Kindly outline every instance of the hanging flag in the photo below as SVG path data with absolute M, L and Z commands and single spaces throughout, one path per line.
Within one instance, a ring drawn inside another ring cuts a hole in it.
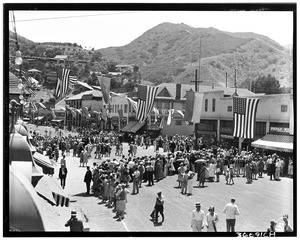
M 167 125 L 170 125 L 171 124 L 172 114 L 174 113 L 174 109 L 170 109 L 169 108 L 168 113 Z
M 57 118 L 56 117 L 54 110 L 55 109 L 51 109 L 51 111 L 53 119 Z
M 101 116 L 104 121 L 106 122 L 107 120 L 107 111 L 105 110 L 103 111 Z
M 159 110 L 157 108 L 153 107 L 153 111 L 155 115 L 154 114 L 155 118 L 154 123 L 158 122 L 157 121 L 157 117 L 159 116 Z
M 164 117 L 163 115 L 161 118 L 161 121 L 159 127 L 161 129 L 163 129 L 163 125 Z
M 75 117 L 76 119 L 76 112 L 75 108 L 71 107 L 69 108 L 74 119 Z
M 57 79 L 56 87 L 54 93 L 55 94 L 53 94 L 55 98 L 60 98 L 61 96 L 61 81 L 58 77 Z
M 82 110 L 80 109 L 75 109 L 75 111 L 76 111 L 78 115 L 82 115 Z
M 130 98 L 126 96 L 127 101 L 128 99 L 129 104 L 133 105 L 132 106 L 134 111 L 137 112 L 137 102 Z
M 62 74 L 61 89 L 61 97 L 62 97 L 66 94 L 69 87 L 69 79 L 70 69 L 64 68 L 63 67 Z
M 81 107 L 83 115 L 88 118 L 92 117 L 91 116 L 89 112 L 87 107 L 83 106 L 82 105 L 82 109 Z
M 29 86 L 27 89 L 27 90 L 31 95 L 31 97 L 35 98 L 37 95 Z
M 141 122 L 144 122 L 151 111 L 152 110 L 156 94 L 158 87 L 153 86 L 139 85 L 138 86 L 138 92 L 137 111 L 136 115 L 137 119 Z
M 37 103 L 41 108 L 46 109 L 46 107 L 43 103 L 39 102 L 40 103 Z
M 184 117 L 184 113 L 180 110 L 175 110 L 183 117 Z
M 78 81 L 76 83 L 91 90 L 93 90 L 95 89 L 88 84 L 84 82 Z M 101 90 L 101 89 L 100 88 L 100 90 Z
M 106 104 L 108 104 L 110 100 L 110 89 L 111 79 L 106 77 L 101 76 L 97 76 L 100 86 L 102 90 L 103 98 Z
M 185 106 L 186 112 L 185 110 L 184 120 L 187 121 L 195 123 L 200 123 L 200 118 L 202 107 L 203 98 L 204 94 L 203 93 L 195 92 L 194 92 L 191 90 L 187 92 L 186 97 L 186 102 Z
M 234 127 L 233 136 L 237 137 L 246 138 L 253 138 L 254 136 L 254 127 L 256 116 L 257 107 L 260 99 L 256 98 L 251 98 L 233 97 L 233 111 Z
M 71 88 L 72 87 L 77 83 L 78 79 L 76 76 L 71 76 L 70 74 L 69 79 L 69 87 Z

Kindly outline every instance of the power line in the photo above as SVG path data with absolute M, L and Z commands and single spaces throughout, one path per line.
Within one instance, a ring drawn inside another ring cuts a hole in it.
M 116 15 L 132 13 L 139 13 L 137 12 L 120 12 L 116 13 L 104 13 L 100 14 L 86 15 L 71 16 L 55 17 L 44 18 L 34 19 L 29 19 L 17 20 L 16 22 L 34 21 L 48 20 L 63 19 L 72 18 L 89 17 L 99 16 L 110 15 Z

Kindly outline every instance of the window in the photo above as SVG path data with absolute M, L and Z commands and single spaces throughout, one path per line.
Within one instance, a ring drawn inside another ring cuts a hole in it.
M 265 135 L 266 133 L 266 122 L 256 122 L 255 125 L 255 135 Z
M 124 106 L 124 113 L 127 113 L 128 107 L 128 105 L 126 103 Z
M 228 106 L 227 109 L 228 112 L 232 112 L 232 106 Z
M 164 109 L 170 109 L 170 102 L 169 101 L 165 101 L 164 104 Z
M 215 109 L 216 99 L 212 99 L 212 112 L 215 112 Z
M 205 99 L 205 110 L 207 113 L 208 109 L 208 99 Z
M 175 125 L 182 125 L 182 120 L 175 120 Z
M 287 112 L 287 105 L 281 105 L 281 112 Z

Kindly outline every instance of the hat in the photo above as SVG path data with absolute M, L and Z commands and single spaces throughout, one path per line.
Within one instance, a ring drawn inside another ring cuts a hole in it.
M 214 211 L 215 210 L 214 206 L 210 206 L 208 210 L 208 211 L 213 210 Z
M 282 218 L 284 218 L 288 219 L 288 215 L 286 214 L 282 216 L 284 217 Z
M 275 220 L 271 220 L 270 223 L 275 225 L 276 223 L 276 221 Z
M 196 202 L 195 205 L 197 208 L 198 206 L 201 207 L 201 203 L 200 202 Z
M 161 194 L 162 192 L 160 189 L 157 193 L 157 194 Z
M 235 201 L 236 200 L 233 196 L 233 198 L 231 198 L 231 201 Z
M 76 216 L 77 212 L 75 211 L 71 211 L 71 216 Z

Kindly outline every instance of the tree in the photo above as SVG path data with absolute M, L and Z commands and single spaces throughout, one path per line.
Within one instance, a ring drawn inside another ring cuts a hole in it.
M 280 88 L 280 84 L 278 80 L 274 77 L 269 74 L 267 76 L 263 75 L 259 76 L 258 79 L 253 82 L 253 86 L 252 88 L 255 93 L 275 94 L 279 94 L 282 93 Z

